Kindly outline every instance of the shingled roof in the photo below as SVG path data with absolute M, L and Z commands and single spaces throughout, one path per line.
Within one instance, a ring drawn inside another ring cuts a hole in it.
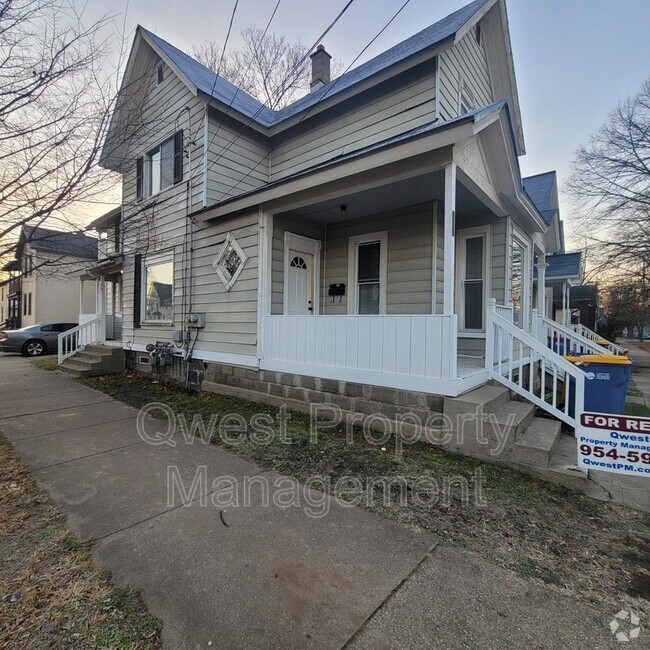
M 581 279 L 582 271 L 582 252 L 574 252 L 551 255 L 545 258 L 548 265 L 546 269 L 546 276 L 547 280 L 560 279 L 570 279 L 577 278 Z
M 524 189 L 548 225 L 550 225 L 559 211 L 552 205 L 551 201 L 554 191 L 557 186 L 557 176 L 555 171 L 551 171 L 522 179 Z
M 274 126 L 312 107 L 324 98 L 333 96 L 408 58 L 453 39 L 486 5 L 492 4 L 495 0 L 476 0 L 471 3 L 368 61 L 284 108 L 277 111 L 270 109 L 248 94 L 227 81 L 160 37 L 140 26 L 138 28 L 156 48 L 166 55 L 173 64 L 198 91 L 229 106 L 245 116 L 266 127 Z
M 43 227 L 23 226 L 19 246 L 19 252 L 27 242 L 32 250 L 47 252 L 63 255 L 67 255 L 90 259 L 97 259 L 97 240 L 82 233 L 58 231 Z

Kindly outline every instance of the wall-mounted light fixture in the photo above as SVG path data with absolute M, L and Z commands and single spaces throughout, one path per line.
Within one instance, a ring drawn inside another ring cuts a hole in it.
M 343 204 L 340 207 L 340 212 L 342 217 L 345 217 L 347 212 L 347 205 Z

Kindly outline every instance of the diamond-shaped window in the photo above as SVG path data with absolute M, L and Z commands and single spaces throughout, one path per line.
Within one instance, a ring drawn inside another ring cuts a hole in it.
M 227 291 L 233 286 L 244 267 L 248 257 L 232 235 L 229 232 L 222 247 L 213 262 L 213 267 L 216 272 L 223 283 Z

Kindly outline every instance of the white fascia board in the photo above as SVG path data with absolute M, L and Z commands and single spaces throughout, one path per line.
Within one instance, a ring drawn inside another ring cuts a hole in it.
M 488 12 L 492 7 L 496 4 L 497 0 L 492 0 L 492 2 L 488 2 L 481 10 L 477 11 L 474 15 L 456 34 L 454 42 L 455 44 L 459 42 Z

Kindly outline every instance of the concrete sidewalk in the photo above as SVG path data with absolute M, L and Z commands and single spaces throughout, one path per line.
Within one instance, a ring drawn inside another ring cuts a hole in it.
M 95 558 L 112 572 L 115 583 L 141 589 L 149 609 L 163 620 L 163 640 L 166 648 L 340 648 L 347 644 L 365 648 L 503 648 L 620 647 L 608 629 L 609 618 L 596 609 L 531 583 L 460 550 L 439 547 L 431 535 L 414 532 L 364 510 L 348 507 L 215 447 L 201 443 L 152 446 L 137 436 L 136 410 L 60 375 L 39 370 L 22 357 L 0 356 L 0 429 L 67 517 L 69 526 L 78 537 L 95 540 Z M 240 487 L 245 481 L 300 490 L 300 507 L 283 508 L 265 503 L 260 490 L 252 489 L 250 502 L 227 508 L 215 500 L 218 479 L 226 477 Z M 168 498 L 168 468 L 188 488 L 202 470 L 208 482 L 197 482 L 193 500 L 187 507 Z M 148 421 L 153 432 L 161 423 Z

